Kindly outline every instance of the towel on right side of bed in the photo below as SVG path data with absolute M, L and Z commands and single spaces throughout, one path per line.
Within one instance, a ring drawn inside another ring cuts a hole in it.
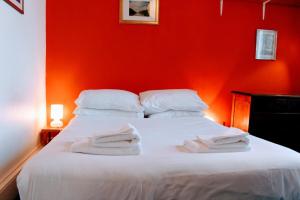
M 184 146 L 189 152 L 194 153 L 211 153 L 232 152 L 240 152 L 247 151 L 251 149 L 250 145 L 250 141 L 248 137 L 249 134 L 239 129 L 235 128 L 228 128 L 226 131 L 218 136 L 197 136 L 197 139 L 193 140 L 188 140 L 184 141 Z

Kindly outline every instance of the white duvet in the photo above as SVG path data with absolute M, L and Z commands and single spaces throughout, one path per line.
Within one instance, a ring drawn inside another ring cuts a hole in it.
M 296 200 L 300 199 L 300 154 L 287 148 L 250 136 L 251 150 L 247 152 L 231 153 L 220 153 L 198 154 L 187 153 L 180 147 L 185 139 L 194 139 L 197 135 L 206 134 L 212 134 L 216 135 L 222 131 L 223 127 L 203 118 L 167 119 L 100 119 L 85 116 L 74 118 L 68 127 L 48 145 L 25 165 L 18 177 L 17 182 L 20 194 L 22 200 L 155 200 L 236 200 L 251 200 L 262 199 L 271 200 L 275 199 Z M 66 150 L 71 142 L 80 138 L 92 135 L 97 132 L 120 128 L 126 122 L 132 123 L 141 133 L 143 153 L 138 156 L 105 156 L 71 153 Z

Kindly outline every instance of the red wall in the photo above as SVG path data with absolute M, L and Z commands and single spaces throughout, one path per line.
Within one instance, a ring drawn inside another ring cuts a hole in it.
M 198 90 L 202 97 L 211 107 L 210 112 L 214 114 L 218 121 L 230 123 L 231 101 L 231 90 L 237 90 L 262 93 L 286 93 L 293 94 L 300 93 L 300 8 L 274 6 L 268 7 L 266 21 L 261 21 L 261 5 L 242 1 L 225 0 L 224 16 L 220 18 L 218 1 L 203 0 L 177 1 L 160 0 L 160 25 L 125 25 L 118 22 L 119 4 L 118 0 L 93 0 L 85 2 L 81 0 L 73 0 L 71 4 L 69 1 L 47 1 L 47 104 L 62 103 L 66 106 L 66 121 L 72 117 L 71 113 L 75 106 L 73 102 L 81 90 L 95 88 L 118 88 L 138 92 L 150 89 L 179 88 L 192 88 Z M 279 30 L 277 61 L 255 61 L 255 48 L 256 32 L 258 28 Z

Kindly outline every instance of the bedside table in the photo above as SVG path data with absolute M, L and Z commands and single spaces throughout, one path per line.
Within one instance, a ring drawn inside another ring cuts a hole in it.
M 56 136 L 62 131 L 62 128 L 44 128 L 46 129 L 42 129 L 40 133 L 40 140 L 42 145 L 46 145 Z

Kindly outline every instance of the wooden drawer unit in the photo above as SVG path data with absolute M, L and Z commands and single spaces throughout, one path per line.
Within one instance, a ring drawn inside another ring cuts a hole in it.
M 258 112 L 277 113 L 300 113 L 300 99 L 298 99 L 294 97 L 289 96 L 285 97 L 281 96 L 282 97 L 273 96 L 275 97 L 269 96 L 255 96 L 257 97 L 252 98 L 252 102 L 253 112 Z
M 300 142 L 297 142 L 297 138 L 300 133 L 300 96 L 282 95 L 268 95 L 254 94 L 234 91 L 233 94 L 232 115 L 231 126 L 243 129 L 253 135 L 290 148 L 300 152 Z

